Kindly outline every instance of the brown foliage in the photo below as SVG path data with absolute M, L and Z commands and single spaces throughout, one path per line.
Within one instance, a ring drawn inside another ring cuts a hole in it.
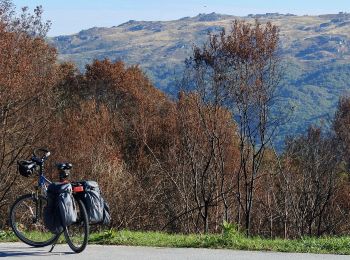
M 175 173 L 173 179 L 180 197 L 183 214 L 187 212 L 185 220 L 182 224 L 186 226 L 187 232 L 196 232 L 203 230 L 203 232 L 217 231 L 221 228 L 222 219 L 229 221 L 229 217 L 232 213 L 232 199 L 233 193 L 232 186 L 233 172 L 237 165 L 236 159 L 238 155 L 236 129 L 230 112 L 217 105 L 208 103 L 204 103 L 200 96 L 196 94 L 187 94 L 181 93 L 177 106 L 178 126 L 178 133 L 179 143 L 176 157 L 179 161 L 172 172 Z
M 18 18 L 14 16 L 12 4 L 8 1 L 0 1 L 0 122 L 0 179 L 2 180 L 0 184 L 0 211 L 7 210 L 5 206 L 9 206 L 10 191 L 15 181 L 15 162 L 25 153 L 27 148 L 35 143 L 38 138 L 43 134 L 46 122 L 51 113 L 51 109 L 54 99 L 52 88 L 56 81 L 56 50 L 48 45 L 42 37 L 46 33 L 47 25 L 41 22 L 41 9 L 36 9 L 33 16 L 29 15 L 24 8 L 22 15 Z
M 138 67 L 132 67 L 126 68 L 122 62 L 111 62 L 107 60 L 93 62 L 88 65 L 85 74 L 79 74 L 71 64 L 65 64 L 61 66 L 62 81 L 57 90 L 61 93 L 62 111 L 58 119 L 61 123 L 55 124 L 52 130 L 57 135 L 52 139 L 57 152 L 75 159 L 77 167 L 76 171 L 83 172 L 74 177 L 95 178 L 100 181 L 107 197 L 118 214 L 113 214 L 116 226 L 131 228 L 155 229 L 164 218 L 159 217 L 160 211 L 159 202 L 161 195 L 157 186 L 162 185 L 159 173 L 166 155 L 166 151 L 170 145 L 168 137 L 172 127 L 171 113 L 173 109 L 172 103 L 160 92 L 154 88 Z M 142 200 L 136 199 L 142 196 Z M 114 162 L 111 158 L 115 158 Z

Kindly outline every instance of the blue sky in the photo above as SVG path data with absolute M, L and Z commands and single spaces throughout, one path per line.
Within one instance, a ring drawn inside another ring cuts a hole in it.
M 243 16 L 249 14 L 272 12 L 291 13 L 300 15 L 309 14 L 308 15 L 344 12 L 350 12 L 350 0 L 291 0 L 287 1 L 279 0 L 167 0 L 81 0 L 12 0 L 17 7 L 27 6 L 32 9 L 38 5 L 42 5 L 45 11 L 44 18 L 52 21 L 52 26 L 49 35 L 52 36 L 75 33 L 81 30 L 97 26 L 106 26 L 108 27 L 118 25 L 129 20 L 168 20 L 177 19 L 186 16 L 194 16 L 200 13 L 208 13 L 213 12 Z

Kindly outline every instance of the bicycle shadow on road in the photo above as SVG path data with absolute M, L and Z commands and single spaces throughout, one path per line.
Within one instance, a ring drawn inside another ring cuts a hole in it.
M 55 252 L 51 252 L 51 253 L 47 251 L 42 249 L 32 248 L 15 248 L 17 249 L 11 248 L 3 248 L 3 246 L 0 250 L 0 258 L 5 257 L 10 257 L 29 256 L 33 257 L 34 256 L 39 256 L 37 257 L 43 256 L 48 257 L 46 256 L 61 255 L 67 255 L 74 254 L 74 252 L 61 252 L 63 251 Z

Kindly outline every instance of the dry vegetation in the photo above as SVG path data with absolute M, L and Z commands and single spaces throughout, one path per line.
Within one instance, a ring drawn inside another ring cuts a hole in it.
M 254 234 L 273 237 L 295 237 L 331 234 L 348 234 L 350 227 L 348 220 L 350 210 L 349 197 L 347 128 L 349 124 L 348 113 L 350 99 L 344 98 L 340 101 L 334 124 L 334 132 L 312 127 L 305 135 L 292 137 L 286 141 L 286 150 L 280 155 L 276 154 L 269 143 L 276 128 L 283 120 L 272 115 L 275 93 L 279 81 L 278 28 L 269 23 L 265 24 L 234 21 L 232 30 L 218 35 L 211 35 L 204 46 L 196 47 L 186 63 L 186 70 L 181 83 L 182 90 L 174 101 L 155 88 L 138 66 L 127 67 L 123 62 L 95 61 L 85 66 L 86 70 L 82 73 L 71 63 L 57 64 L 55 50 L 42 40 L 49 25 L 41 22 L 41 8 L 37 9 L 33 17 L 25 12 L 19 19 L 14 18 L 10 1 L 0 0 L 0 180 L 0 228 L 5 227 L 9 207 L 18 193 L 31 188 L 30 179 L 19 178 L 15 168 L 16 160 L 26 158 L 34 146 L 44 146 L 53 151 L 55 161 L 68 160 L 74 164 L 73 179 L 93 179 L 99 182 L 112 211 L 112 226 L 121 229 L 163 231 L 187 233 L 220 233 L 225 220 L 249 235 Z M 49 176 L 57 178 L 53 171 Z

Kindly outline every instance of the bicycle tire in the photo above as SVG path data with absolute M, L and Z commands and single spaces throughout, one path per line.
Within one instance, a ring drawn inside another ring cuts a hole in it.
M 88 242 L 89 230 L 89 224 L 87 212 L 84 204 L 82 200 L 80 199 L 75 198 L 75 201 L 77 205 L 78 215 L 77 221 L 71 225 L 65 228 L 64 233 L 65 238 L 67 243 L 72 250 L 77 253 L 79 253 L 83 251 L 86 247 Z M 75 241 L 80 237 L 82 240 L 81 244 L 77 244 L 79 243 Z M 75 230 L 78 230 L 76 229 L 81 229 L 81 234 L 76 234 Z
M 43 213 L 44 203 L 47 203 L 47 199 L 40 194 L 37 200 L 33 194 L 26 194 L 19 197 L 13 204 L 10 210 L 10 224 L 13 231 L 18 238 L 23 242 L 31 246 L 36 247 L 42 247 L 47 246 L 51 244 L 57 239 L 60 234 L 54 234 L 49 231 L 45 227 L 43 220 Z M 39 213 L 36 220 L 32 217 L 31 221 L 27 220 L 29 222 L 23 224 L 18 221 L 24 221 L 27 214 L 24 210 L 20 211 L 20 208 L 23 204 L 31 215 L 34 215 L 32 208 L 34 206 L 35 213 L 37 216 L 36 207 L 39 200 L 43 203 L 39 204 Z M 39 234 L 34 234 L 34 238 L 30 236 L 36 232 Z M 38 239 L 46 239 L 40 242 Z M 21 230 L 21 226 L 25 230 L 23 231 Z M 32 207 L 27 206 L 32 204 Z M 44 238 L 48 236 L 48 239 Z

